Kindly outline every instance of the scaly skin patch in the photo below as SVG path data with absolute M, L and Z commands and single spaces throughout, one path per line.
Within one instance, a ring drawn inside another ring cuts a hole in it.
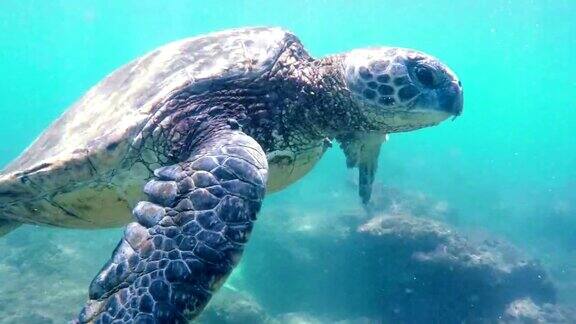
M 208 149 L 203 153 L 194 156 L 188 161 L 155 170 L 155 179 L 148 182 L 145 188 L 149 198 L 137 204 L 133 212 L 138 222 L 129 224 L 122 239 L 110 260 L 90 285 L 90 299 L 78 319 L 81 323 L 183 323 L 197 316 L 207 304 L 213 292 L 217 290 L 238 262 L 251 231 L 266 190 L 267 164 L 263 150 L 254 140 L 239 131 L 220 134 L 217 141 L 204 144 Z

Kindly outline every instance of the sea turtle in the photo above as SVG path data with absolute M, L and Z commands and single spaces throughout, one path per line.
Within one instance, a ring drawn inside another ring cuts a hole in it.
M 299 179 L 311 169 L 334 139 L 340 142 L 350 167 L 359 167 L 360 193 L 364 202 L 368 201 L 380 146 L 388 133 L 408 131 L 434 125 L 462 111 L 462 86 L 454 73 L 435 58 L 414 50 L 386 47 L 360 49 L 319 59 L 310 57 L 296 36 L 280 28 L 243 28 L 213 33 L 167 44 L 120 68 L 91 89 L 55 122 L 18 158 L 0 174 L 0 227 L 4 233 L 23 223 L 76 228 L 104 228 L 127 224 L 123 237 L 110 259 L 90 285 L 88 302 L 79 315 L 78 322 L 125 323 L 184 322 L 198 315 L 238 262 L 266 192 L 277 191 Z

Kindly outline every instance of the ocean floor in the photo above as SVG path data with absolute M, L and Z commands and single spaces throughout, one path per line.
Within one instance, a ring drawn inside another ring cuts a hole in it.
M 420 323 L 429 322 L 576 323 L 576 313 L 558 297 L 559 284 L 550 274 L 549 267 L 504 240 L 486 234 L 478 235 L 451 226 L 460 215 L 445 202 L 437 201 L 421 193 L 404 192 L 396 189 L 378 186 L 370 210 L 355 209 L 335 211 L 306 209 L 280 204 L 266 205 L 241 264 L 197 321 L 201 323 Z M 61 323 L 73 318 L 86 298 L 88 284 L 109 256 L 121 234 L 121 229 L 88 231 L 67 230 L 25 226 L 0 239 L 0 323 Z

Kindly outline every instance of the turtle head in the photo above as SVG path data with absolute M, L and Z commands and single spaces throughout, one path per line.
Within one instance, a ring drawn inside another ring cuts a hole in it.
M 361 122 L 343 126 L 336 137 L 345 153 L 348 167 L 359 169 L 359 194 L 366 205 L 370 199 L 372 186 L 375 176 L 381 144 L 385 141 L 388 133 L 409 131 L 438 124 L 450 117 L 456 117 L 462 113 L 463 105 L 463 95 L 461 83 L 452 71 L 437 59 L 418 51 L 398 48 L 381 47 L 379 48 L 359 49 L 337 56 L 336 73 L 349 94 L 350 102 L 360 115 Z
M 434 125 L 452 116 L 457 116 L 461 114 L 463 106 L 462 88 L 459 80 L 451 70 L 437 59 L 424 53 L 408 49 L 384 47 L 353 50 L 341 56 L 344 83 L 352 95 L 353 101 L 359 108 L 360 112 L 370 125 L 371 129 L 387 133 L 408 131 Z

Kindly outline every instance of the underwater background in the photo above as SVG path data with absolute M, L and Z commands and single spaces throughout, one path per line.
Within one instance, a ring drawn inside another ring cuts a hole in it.
M 354 172 L 346 170 L 344 156 L 336 144 L 310 174 L 287 190 L 268 196 L 241 263 L 199 321 L 205 323 L 377 323 L 543 322 L 576 323 L 576 284 L 576 2 L 568 0 L 466 1 L 169 1 L 28 1 L 2 0 L 0 9 L 0 168 L 16 157 L 59 115 L 93 85 L 119 66 L 167 42 L 218 30 L 247 26 L 281 26 L 295 33 L 315 58 L 360 47 L 384 45 L 414 48 L 432 54 L 451 67 L 463 81 L 464 114 L 452 122 L 405 134 L 393 134 L 382 150 L 371 215 L 366 214 L 357 197 Z M 110 255 L 121 235 L 121 229 L 84 231 L 48 228 L 26 225 L 0 239 L 0 323 L 62 323 L 73 318 L 84 303 L 90 281 Z

